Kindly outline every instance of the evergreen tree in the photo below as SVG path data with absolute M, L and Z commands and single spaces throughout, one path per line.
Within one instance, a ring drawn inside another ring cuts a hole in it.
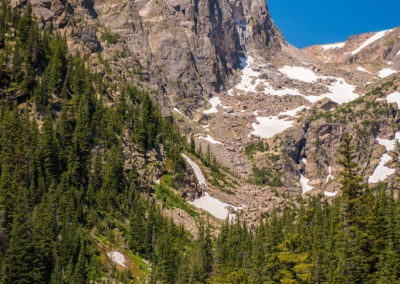
M 23 194 L 23 189 L 19 188 L 17 193 L 18 197 L 14 215 L 9 247 L 7 252 L 6 269 L 6 283 L 34 283 L 33 273 L 32 269 L 33 265 L 33 261 L 32 257 L 34 251 L 32 239 L 31 224 L 28 208 L 27 201 Z

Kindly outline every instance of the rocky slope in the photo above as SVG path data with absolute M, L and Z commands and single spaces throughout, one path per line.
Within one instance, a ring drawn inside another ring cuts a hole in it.
M 400 26 L 392 29 L 376 32 L 371 32 L 349 37 L 346 41 L 332 44 L 311 46 L 301 50 L 323 62 L 331 64 L 337 67 L 351 71 L 364 73 L 367 75 L 377 76 L 381 78 L 393 73 L 391 70 L 399 67 L 400 53 Z
M 398 78 L 396 74 L 400 67 L 400 28 L 376 33 L 369 33 L 351 37 L 344 43 L 310 47 L 299 50 L 287 43 L 273 23 L 264 0 L 206 0 L 161 0 L 155 1 L 105 0 L 37 1 L 32 2 L 34 13 L 43 19 L 43 26 L 52 26 L 66 35 L 71 49 L 82 54 L 90 52 L 89 63 L 92 68 L 103 75 L 108 68 L 114 72 L 106 78 L 117 85 L 119 80 L 129 80 L 152 94 L 152 98 L 161 105 L 165 115 L 172 114 L 184 134 L 194 137 L 197 146 L 205 152 L 207 148 L 226 170 L 233 185 L 216 186 L 209 181 L 203 189 L 227 204 L 242 208 L 247 219 L 254 221 L 268 210 L 282 203 L 284 196 L 295 196 L 302 193 L 324 193 L 329 197 L 336 195 L 338 173 L 340 169 L 337 165 L 337 152 L 344 131 L 352 133 L 360 150 L 358 158 L 364 174 L 369 177 L 382 162 L 379 172 L 390 159 L 382 154 L 392 155 L 393 138 L 398 126 L 398 109 L 391 104 L 391 97 L 385 102 L 386 96 L 396 96 Z M 181 193 L 189 199 L 197 198 L 198 187 L 194 185 L 193 192 L 188 187 Z M 371 179 L 371 184 L 378 180 L 395 182 L 391 170 L 389 175 Z M 14 0 L 13 5 L 25 5 L 27 2 Z M 378 87 L 389 81 L 385 88 Z

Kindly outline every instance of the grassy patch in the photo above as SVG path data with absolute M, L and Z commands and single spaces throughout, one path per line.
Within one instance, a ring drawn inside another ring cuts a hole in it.
M 162 184 L 158 185 L 158 184 L 154 185 L 155 194 L 157 198 L 162 204 L 168 208 L 172 209 L 175 208 L 179 208 L 183 210 L 191 216 L 194 217 L 199 215 L 197 211 L 184 199 L 176 193 L 169 186 L 165 184 L 165 177 Z

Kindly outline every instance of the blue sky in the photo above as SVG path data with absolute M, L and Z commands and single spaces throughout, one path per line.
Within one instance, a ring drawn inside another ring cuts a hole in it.
M 318 44 L 332 43 L 346 40 L 348 36 L 371 31 L 378 31 L 400 26 L 400 0 L 382 0 L 378 1 L 366 0 L 267 0 L 271 16 L 275 23 L 282 32 L 287 41 L 293 45 L 300 48 L 311 45 Z

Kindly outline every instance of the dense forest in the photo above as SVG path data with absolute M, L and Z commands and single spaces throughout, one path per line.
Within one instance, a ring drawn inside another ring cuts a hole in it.
M 354 149 L 349 135 L 344 138 L 339 162 L 342 166 L 340 196 L 329 202 L 320 197 L 300 198 L 286 209 L 273 211 L 252 230 L 238 217 L 234 223 L 224 222 L 217 236 L 210 234 L 210 226 L 206 220 L 198 222 L 198 236 L 194 236 L 164 216 L 152 187 L 140 182 L 139 169 L 125 164 L 124 152 L 127 142 L 134 146 L 134 154 L 145 159 L 150 150 L 162 150 L 165 154 L 168 174 L 178 188 L 185 174 L 185 164 L 181 156 L 182 151 L 195 152 L 194 141 L 188 146 L 185 138 L 181 137 L 171 117 L 162 117 L 160 110 L 146 93 L 125 82 L 115 85 L 104 80 L 102 75 L 92 72 L 85 63 L 85 56 L 69 54 L 66 38 L 50 27 L 43 28 L 39 19 L 34 18 L 29 3 L 23 9 L 11 8 L 7 0 L 2 0 L 0 15 L 0 283 L 107 283 L 113 279 L 122 283 L 136 283 L 141 281 L 128 271 L 122 271 L 108 266 L 101 254 L 102 245 L 113 242 L 115 229 L 122 233 L 123 242 L 132 253 L 150 262 L 151 269 L 146 281 L 150 283 L 398 283 L 400 279 L 400 207 L 397 190 L 384 184 L 370 189 L 363 181 L 354 162 Z M 115 102 L 111 92 L 121 92 Z M 218 167 L 214 160 L 212 167 Z

